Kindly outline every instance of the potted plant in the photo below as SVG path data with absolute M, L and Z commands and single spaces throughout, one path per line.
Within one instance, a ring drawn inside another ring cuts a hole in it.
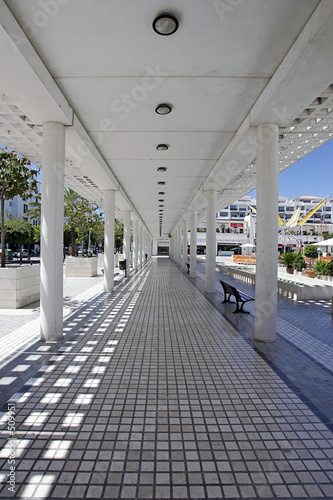
M 312 270 L 313 260 L 314 259 L 318 256 L 317 246 L 313 245 L 307 245 L 304 249 L 304 255 L 310 259 L 310 265 L 309 269 L 305 269 L 305 275 L 308 277 L 312 277 L 312 279 L 315 275 L 314 271 Z
M 292 274 L 293 274 L 294 270 L 294 267 L 293 267 L 296 255 L 295 253 L 284 253 L 279 256 L 279 261 L 282 265 L 286 266 L 286 269 L 287 273 Z
M 306 263 L 304 258 L 302 254 L 300 253 L 296 253 L 293 265 L 294 269 L 298 272 L 302 272 L 305 267 L 306 267 Z

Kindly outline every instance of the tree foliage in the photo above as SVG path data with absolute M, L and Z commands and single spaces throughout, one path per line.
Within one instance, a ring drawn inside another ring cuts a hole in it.
M 98 207 L 79 195 L 73 190 L 70 188 L 66 187 L 64 197 L 64 214 L 69 228 L 71 232 L 71 238 L 72 256 L 77 255 L 77 248 L 76 241 L 77 237 L 80 237 L 82 244 L 82 251 L 90 228 L 91 231 L 91 241 L 97 243 L 97 244 L 102 242 L 104 237 L 104 222 L 103 217 L 99 211 Z
M 5 250 L 5 240 L 6 236 L 5 223 L 5 216 L 4 209 L 6 200 L 10 200 L 18 195 L 24 200 L 28 199 L 36 192 L 37 186 L 37 182 L 36 175 L 39 169 L 30 169 L 30 161 L 25 158 L 20 158 L 16 153 L 3 149 L 0 153 L 0 190 L 1 212 L 1 248 Z M 3 251 L 1 255 L 1 267 L 5 267 L 5 251 Z
M 309 258 L 312 259 L 316 258 L 318 255 L 318 251 L 317 246 L 313 245 L 306 245 L 304 249 L 304 255 Z
M 29 204 L 29 209 L 26 211 L 25 215 L 30 219 L 35 220 L 37 221 L 41 219 L 41 196 L 42 195 L 38 194 L 35 196 L 35 200 L 31 201 Z

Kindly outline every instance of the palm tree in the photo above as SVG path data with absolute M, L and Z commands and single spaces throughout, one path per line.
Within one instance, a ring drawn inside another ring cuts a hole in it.
M 37 221 L 41 219 L 41 195 L 37 194 L 34 201 L 30 202 L 29 204 L 29 208 L 25 214 L 29 219 L 35 220 Z
M 78 204 L 81 199 L 80 195 L 70 188 L 65 185 L 64 196 L 64 214 L 67 220 L 70 227 L 71 233 L 71 238 L 72 256 L 77 256 L 76 241 L 76 236 L 75 231 L 77 208 Z

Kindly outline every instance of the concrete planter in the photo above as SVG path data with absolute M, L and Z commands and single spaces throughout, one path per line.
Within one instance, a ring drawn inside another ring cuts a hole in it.
M 104 253 L 100 253 L 99 255 L 98 253 L 98 267 L 100 268 L 104 268 Z
M 65 273 L 66 277 L 92 277 L 98 275 L 97 257 L 75 257 L 67 256 L 65 262 Z
M 29 266 L 24 266 L 0 268 L 0 308 L 17 309 L 25 306 L 39 300 L 40 296 L 40 269 L 39 265 L 27 265 Z

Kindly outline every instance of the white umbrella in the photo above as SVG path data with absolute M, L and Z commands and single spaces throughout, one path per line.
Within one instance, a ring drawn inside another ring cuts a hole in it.
M 330 239 L 319 241 L 321 242 L 315 242 L 314 245 L 321 246 L 333 246 L 333 238 L 330 238 Z
M 242 244 L 241 247 L 244 248 L 253 248 L 254 246 L 253 244 L 249 243 L 244 243 L 246 244 Z

